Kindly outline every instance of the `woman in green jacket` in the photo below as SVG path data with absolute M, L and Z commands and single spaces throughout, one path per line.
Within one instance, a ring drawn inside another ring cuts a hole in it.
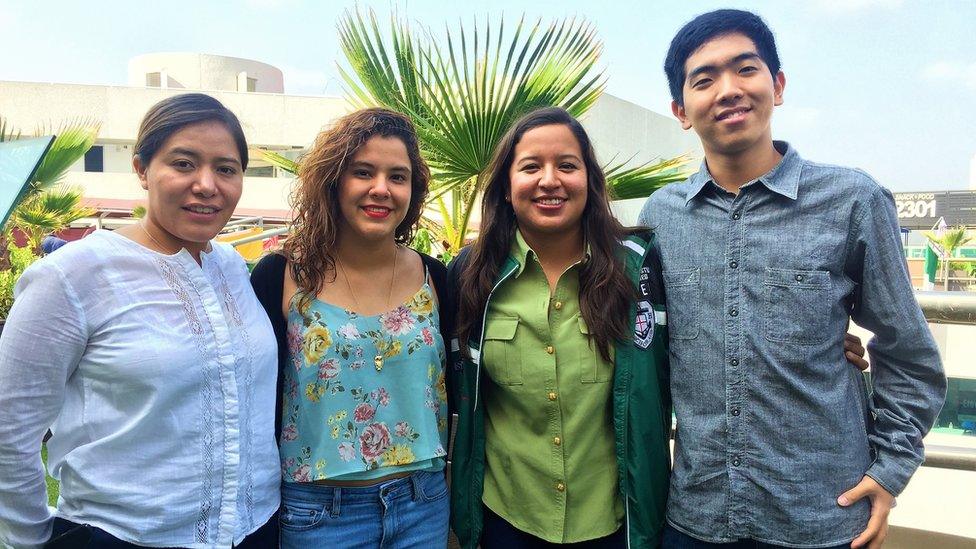
M 656 252 L 651 234 L 630 233 L 611 215 L 605 179 L 583 127 L 563 109 L 549 108 L 530 112 L 513 126 L 496 149 L 482 205 L 482 229 L 478 240 L 458 257 L 449 271 L 458 291 L 458 342 L 453 369 L 458 421 L 452 470 L 452 523 L 463 547 L 543 547 L 554 544 L 582 543 L 587 547 L 654 547 L 663 524 L 668 482 L 670 410 L 667 394 L 667 333 Z

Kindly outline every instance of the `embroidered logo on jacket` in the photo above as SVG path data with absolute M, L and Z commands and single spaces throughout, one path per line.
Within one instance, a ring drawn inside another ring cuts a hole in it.
M 635 327 L 634 342 L 635 346 L 641 349 L 647 349 L 650 345 L 653 339 L 654 331 L 654 312 L 650 303 L 645 300 L 637 302 L 637 312 L 635 322 Z

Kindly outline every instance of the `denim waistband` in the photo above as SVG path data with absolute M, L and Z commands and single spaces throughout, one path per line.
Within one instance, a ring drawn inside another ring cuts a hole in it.
M 388 500 L 406 497 L 416 500 L 420 499 L 424 495 L 423 483 L 428 482 L 431 475 L 444 474 L 441 472 L 415 471 L 408 476 L 394 479 L 369 486 L 332 486 L 310 483 L 282 483 L 282 496 L 295 498 L 311 503 L 338 503 L 340 500 L 346 504 L 359 502 L 366 503 L 372 503 L 381 499 Z

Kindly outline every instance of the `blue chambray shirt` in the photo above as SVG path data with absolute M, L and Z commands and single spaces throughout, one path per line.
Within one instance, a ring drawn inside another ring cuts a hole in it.
M 914 297 L 903 254 L 892 194 L 861 171 L 805 161 L 785 142 L 774 143 L 784 159 L 773 170 L 732 194 L 714 184 L 705 164 L 687 182 L 665 186 L 651 197 L 640 214 L 640 223 L 655 229 L 660 244 L 669 314 L 671 385 L 678 428 L 667 518 L 673 526 L 703 540 L 722 543 L 744 538 L 793 547 L 821 547 L 849 542 L 866 527 L 870 512 L 868 499 L 843 509 L 835 499 L 868 475 L 897 496 L 923 460 L 922 440 L 944 403 L 946 383 L 938 351 Z M 862 376 L 844 358 L 843 340 L 850 319 L 877 334 L 869 343 L 874 393 L 868 398 Z

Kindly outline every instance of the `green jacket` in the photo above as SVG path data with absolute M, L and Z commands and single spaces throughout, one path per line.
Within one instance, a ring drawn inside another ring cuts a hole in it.
M 642 296 L 631 307 L 630 314 L 634 327 L 634 339 L 616 343 L 614 350 L 613 413 L 620 494 L 625 508 L 625 522 L 630 548 L 657 547 L 664 525 L 670 466 L 669 439 L 671 416 L 668 382 L 668 342 L 659 256 L 652 235 L 644 233 L 629 236 L 622 244 L 619 251 L 626 264 L 627 271 Z M 485 459 L 484 412 L 479 393 L 483 375 L 478 359 L 484 334 L 483 322 L 474 330 L 482 336 L 469 342 L 472 357 L 462 356 L 456 341 L 452 342 L 449 374 L 454 378 L 450 384 L 453 395 L 454 410 L 457 414 L 451 468 L 451 520 L 453 529 L 463 548 L 475 548 L 480 538 L 483 522 L 483 494 Z M 468 255 L 465 248 L 449 268 L 449 282 L 455 291 Z M 518 264 L 509 257 L 501 267 L 495 288 L 513 274 Z

